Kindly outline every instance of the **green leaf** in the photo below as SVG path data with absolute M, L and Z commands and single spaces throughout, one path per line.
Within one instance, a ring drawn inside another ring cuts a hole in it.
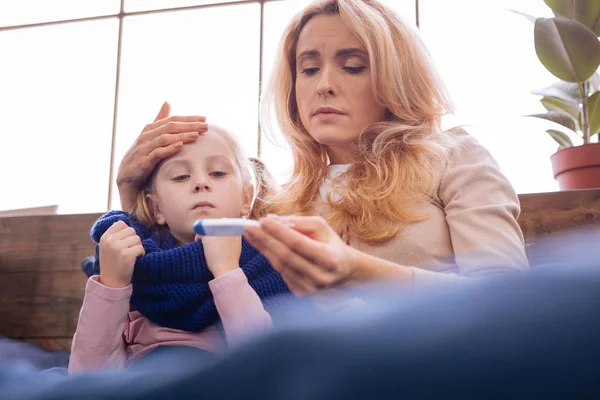
M 600 36 L 600 26 L 599 22 L 600 18 L 600 1 L 596 0 L 544 0 L 547 5 L 552 9 L 555 14 L 578 21 L 596 33 L 597 36 Z
M 537 18 L 529 14 L 517 10 L 513 10 L 511 8 L 509 11 L 522 16 L 534 24 Z
M 568 136 L 564 133 L 560 131 L 551 129 L 545 131 L 558 143 L 561 148 L 569 147 L 573 147 L 573 145 L 572 141 L 569 136 Z
M 595 92 L 588 100 L 588 112 L 590 128 L 590 135 L 597 134 L 600 130 L 600 92 Z
M 569 82 L 559 81 L 548 87 L 541 89 L 535 90 L 531 92 L 532 94 L 539 95 L 546 97 L 552 97 L 560 99 L 564 101 L 572 103 L 576 105 L 582 103 L 578 84 Z
M 600 76 L 596 71 L 588 81 L 593 91 L 593 92 L 600 91 Z
M 561 80 L 580 83 L 590 78 L 596 71 L 600 64 L 600 42 L 595 34 L 579 22 L 560 17 L 552 18 L 538 18 L 535 24 L 534 33 L 535 47 L 538 57 L 546 69 Z
M 581 112 L 578 106 L 572 103 L 566 102 L 560 99 L 552 97 L 543 97 L 540 101 L 547 111 L 554 111 L 565 112 L 575 119 L 575 121 L 579 121 Z
M 537 114 L 529 115 L 530 117 L 534 117 L 543 119 L 551 121 L 559 124 L 573 131 L 576 129 L 575 122 L 570 115 L 563 112 L 557 111 L 554 111 L 543 114 Z

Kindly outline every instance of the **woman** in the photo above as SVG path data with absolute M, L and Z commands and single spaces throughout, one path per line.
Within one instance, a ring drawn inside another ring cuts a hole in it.
M 325 0 L 310 5 L 291 21 L 283 36 L 272 76 L 261 100 L 263 128 L 268 129 L 269 113 L 273 112 L 294 153 L 295 166 L 291 180 L 270 200 L 272 212 L 288 217 L 262 218 L 260 227 L 246 229 L 246 238 L 267 257 L 294 293 L 299 294 L 342 285 L 377 280 L 395 279 L 409 287 L 425 287 L 431 284 L 467 282 L 472 277 L 526 269 L 528 265 L 521 231 L 516 221 L 520 211 L 518 197 L 490 154 L 462 129 L 440 130 L 441 117 L 450 111 L 448 96 L 436 75 L 424 46 L 416 34 L 391 11 L 374 0 Z M 202 117 L 166 117 L 169 105 L 164 105 L 155 123 L 147 126 L 124 159 L 119 171 L 118 184 L 124 209 L 132 206 L 129 194 L 159 160 L 179 151 L 181 144 L 196 139 L 180 132 L 204 130 Z M 285 226 L 282 222 L 293 222 L 294 229 Z

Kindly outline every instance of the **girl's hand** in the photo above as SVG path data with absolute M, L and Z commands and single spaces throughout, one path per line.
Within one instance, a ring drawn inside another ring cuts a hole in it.
M 136 258 L 145 254 L 140 237 L 136 234 L 135 230 L 122 221 L 118 221 L 111 226 L 102 236 L 99 243 L 100 269 L 100 281 L 103 285 L 114 288 L 120 288 L 128 286 L 131 282 Z
M 139 187 L 151 173 L 157 164 L 162 160 L 179 152 L 184 144 L 195 141 L 199 135 L 207 131 L 208 127 L 205 116 L 177 116 L 169 117 L 170 111 L 170 104 L 165 102 L 162 107 L 154 122 L 146 126 L 123 158 L 119 167 L 117 178 L 117 184 L 119 189 L 122 209 L 127 211 L 133 207 Z
M 241 236 L 202 236 L 196 235 L 196 240 L 201 240 L 203 244 L 205 258 L 209 269 L 215 278 L 217 278 L 229 272 L 239 268 L 239 260 L 241 255 L 242 245 L 242 241 Z

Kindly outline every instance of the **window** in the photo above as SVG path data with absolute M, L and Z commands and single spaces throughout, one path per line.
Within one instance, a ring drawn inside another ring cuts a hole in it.
M 123 156 L 146 124 L 151 123 L 165 100 L 170 101 L 173 115 L 206 115 L 209 122 L 218 124 L 234 132 L 240 139 L 249 156 L 257 156 L 258 119 L 258 94 L 260 27 L 260 6 L 256 3 L 238 5 L 126 17 L 124 21 L 120 85 L 114 170 L 116 171 Z M 112 208 L 121 207 L 115 185 L 112 200 Z
M 9 156 L 0 158 L 1 177 L 5 190 L 0 200 L 0 210 L 58 204 L 58 213 L 96 212 L 120 207 L 114 179 L 122 157 L 146 124 L 152 121 L 164 100 L 171 101 L 173 114 L 200 114 L 238 134 L 249 156 L 259 152 L 258 105 L 259 83 L 269 77 L 281 33 L 291 17 L 311 0 L 200 0 L 123 0 L 123 14 L 120 0 L 17 0 L 0 2 L 0 117 L 3 122 L 3 145 Z M 381 0 L 415 27 L 418 19 L 422 36 L 456 105 L 457 114 L 445 121 L 447 125 L 470 124 L 469 131 L 489 149 L 519 193 L 557 190 L 548 158 L 557 148 L 544 131 L 552 123 L 521 116 L 544 111 L 531 90 L 544 87 L 556 81 L 537 60 L 533 44 L 533 24 L 508 10 L 515 9 L 537 16 L 551 16 L 551 10 L 542 2 L 522 2 L 518 0 Z M 281 184 L 291 173 L 292 160 L 283 140 L 279 138 L 282 149 L 261 137 L 260 154 Z
M 105 15 L 114 15 L 119 13 L 120 7 L 120 0 L 40 0 L 4 0 L 0 2 L 0 27 L 7 26 L 13 26 L 29 24 L 89 17 L 95 17 Z
M 0 52 L 2 59 L 0 70 L 0 119 L 2 123 L 2 143 L 3 155 L 0 159 L 0 173 L 3 189 L 0 198 L 0 210 L 57 205 L 60 213 L 99 212 L 106 210 L 108 193 L 118 28 L 118 19 L 113 18 L 105 20 L 73 23 L 0 32 Z
M 456 108 L 456 117 L 447 119 L 447 125 L 470 124 L 469 130 L 495 157 L 504 173 L 519 193 L 553 191 L 559 188 L 553 177 L 549 157 L 558 147 L 545 131 L 549 123 L 521 116 L 545 111 L 537 99 L 529 91 L 551 85 L 556 79 L 546 71 L 536 56 L 533 38 L 533 24 L 521 16 L 508 11 L 514 9 L 536 16 L 551 16 L 551 11 L 542 1 L 528 2 L 517 0 L 456 0 L 451 2 L 439 0 L 420 0 L 420 26 L 421 34 L 454 101 Z
M 134 12 L 152 10 L 194 6 L 201 5 L 225 3 L 229 3 L 237 1 L 244 1 L 242 0 L 125 0 L 125 12 Z

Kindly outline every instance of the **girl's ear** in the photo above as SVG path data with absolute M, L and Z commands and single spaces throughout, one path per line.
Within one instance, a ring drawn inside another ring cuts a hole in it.
M 243 196 L 243 206 L 241 212 L 241 216 L 248 216 L 250 213 L 252 208 L 252 204 L 254 199 L 254 186 L 250 184 L 245 186 Z
M 156 195 L 152 194 L 146 194 L 147 201 L 153 216 L 156 221 L 159 225 L 165 225 L 166 221 L 160 209 L 160 207 Z

